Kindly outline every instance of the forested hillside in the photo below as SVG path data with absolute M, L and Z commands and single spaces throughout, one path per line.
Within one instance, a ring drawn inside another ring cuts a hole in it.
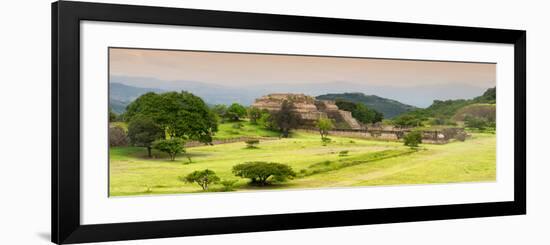
M 343 100 L 364 105 L 379 112 L 383 113 L 384 118 L 392 118 L 399 115 L 412 110 L 416 109 L 416 107 L 409 105 L 393 100 L 385 98 L 380 97 L 375 95 L 366 95 L 362 93 L 334 93 L 317 96 L 316 98 L 320 100 Z

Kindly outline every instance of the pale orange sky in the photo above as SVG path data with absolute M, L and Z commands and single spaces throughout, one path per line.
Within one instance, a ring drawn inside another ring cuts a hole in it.
M 297 83 L 309 84 L 340 81 L 350 83 L 401 87 L 435 85 L 465 85 L 483 88 L 495 87 L 496 81 L 496 64 L 399 60 L 354 58 L 320 57 L 294 56 L 290 55 L 274 55 L 239 53 L 201 52 L 183 51 L 110 48 L 110 75 L 144 77 L 149 77 L 164 80 L 179 80 L 194 81 L 215 84 L 237 86 L 255 84 Z

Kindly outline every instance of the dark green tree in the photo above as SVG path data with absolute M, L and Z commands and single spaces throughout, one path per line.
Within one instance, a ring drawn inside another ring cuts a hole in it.
M 419 144 L 422 143 L 422 136 L 421 132 L 417 131 L 413 131 L 408 133 L 404 136 L 404 145 L 414 148 L 418 147 Z
M 272 115 L 272 119 L 274 124 L 279 129 L 281 133 L 284 138 L 288 137 L 291 129 L 296 129 L 299 125 L 299 115 L 294 112 L 294 106 L 292 102 L 284 100 L 281 106 L 281 109 Z
M 296 176 L 296 174 L 290 166 L 284 164 L 269 162 L 249 162 L 241 164 L 235 165 L 232 170 L 235 176 L 251 179 L 252 184 L 265 185 L 269 184 L 270 177 L 278 181 L 283 181 L 289 178 Z
M 276 129 L 276 125 L 274 124 L 272 115 L 266 110 L 262 110 L 260 118 L 257 121 L 258 125 L 259 125 L 267 129 L 274 130 Z
M 374 110 L 373 110 L 375 114 L 374 116 L 374 120 L 373 123 L 382 122 L 384 118 L 384 114 L 381 112 Z
M 369 109 L 365 106 L 362 104 L 357 104 L 355 109 L 356 110 L 352 111 L 352 116 L 356 119 L 362 123 L 368 124 L 369 123 L 373 123 L 375 118 L 375 113 L 374 111 Z
M 162 152 L 169 154 L 171 160 L 174 161 L 177 154 L 181 153 L 185 153 L 184 145 L 185 141 L 179 138 L 173 138 L 169 139 L 163 139 L 154 141 L 152 145 L 154 149 L 156 149 Z M 188 156 L 189 160 L 191 159 Z
M 414 114 L 406 114 L 396 118 L 393 120 L 393 124 L 400 127 L 415 127 L 422 126 L 422 117 Z
M 109 107 L 109 122 L 115 122 L 117 120 L 118 116 L 116 113 L 112 112 L 112 111 Z
M 151 93 L 144 94 L 128 105 L 125 115 L 126 120 L 131 121 L 134 117 L 141 116 L 150 118 L 164 129 L 171 138 L 179 137 L 177 138 L 196 140 L 205 143 L 210 143 L 212 140 L 212 136 L 217 130 L 217 119 L 214 113 L 207 106 L 201 98 L 187 92 L 170 92 L 159 94 Z
M 248 115 L 251 124 L 257 124 L 258 121 L 262 115 L 262 111 L 259 108 L 255 107 L 250 107 L 248 110 Z
M 246 116 L 247 112 L 246 108 L 243 106 L 237 103 L 234 103 L 230 105 L 227 110 L 226 115 L 227 118 L 232 121 L 238 121 L 242 118 Z
M 340 100 L 336 100 L 335 105 L 341 110 L 352 112 L 356 109 L 356 103 L 351 102 L 346 100 L 344 100 L 338 99 Z
M 131 144 L 135 146 L 146 147 L 148 153 L 148 157 L 152 157 L 151 152 L 152 144 L 155 140 L 165 138 L 165 132 L 163 128 L 156 123 L 150 118 L 142 116 L 133 117 L 128 124 L 128 137 Z
M 221 180 L 220 179 L 216 174 L 214 171 L 207 169 L 200 171 L 195 171 L 189 174 L 184 178 L 179 178 L 186 182 L 191 183 L 197 183 L 204 190 L 202 191 L 207 191 L 210 184 L 216 183 Z
M 383 114 L 373 109 L 368 108 L 368 107 L 361 103 L 356 103 L 344 100 L 337 100 L 335 104 L 337 105 L 339 109 L 351 112 L 353 117 L 360 122 L 366 124 L 379 122 L 383 120 Z
M 473 99 L 476 103 L 484 103 L 495 104 L 496 102 L 496 87 L 492 88 L 490 88 L 485 91 L 483 95 L 480 96 Z
M 216 104 L 218 105 L 214 105 L 211 110 L 221 118 L 225 117 L 225 113 L 227 112 L 227 106 L 223 104 Z

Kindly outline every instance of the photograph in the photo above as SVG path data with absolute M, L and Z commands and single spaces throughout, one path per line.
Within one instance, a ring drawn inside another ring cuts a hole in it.
M 384 188 L 392 186 L 496 182 L 496 138 L 496 63 L 486 62 L 399 59 L 380 57 L 361 57 L 260 53 L 108 47 L 108 82 L 109 89 L 108 118 L 109 172 L 108 177 L 109 197 L 236 192 L 275 191 L 338 188 Z

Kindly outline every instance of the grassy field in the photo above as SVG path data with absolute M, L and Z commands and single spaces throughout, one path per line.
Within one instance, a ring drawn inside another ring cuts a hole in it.
M 245 121 L 234 123 L 223 123 L 218 126 L 218 132 L 215 134 L 214 139 L 225 139 L 241 137 L 279 137 L 280 133 L 264 129 L 255 125 L 252 125 Z M 241 128 L 234 128 L 236 124 L 241 124 Z
M 412 150 L 398 142 L 391 142 L 345 138 L 330 136 L 332 143 L 323 145 L 318 134 L 293 133 L 292 138 L 267 140 L 262 140 L 257 149 L 248 149 L 243 142 L 188 148 L 187 150 L 192 159 L 190 164 L 185 156 L 180 156 L 174 161 L 170 161 L 168 157 L 158 152 L 154 152 L 155 158 L 151 159 L 146 158 L 146 148 L 134 147 L 111 147 L 110 152 L 110 196 L 161 194 L 201 192 L 199 185 L 182 182 L 178 179 L 196 170 L 211 169 L 223 180 L 238 180 L 235 191 L 246 191 L 262 189 L 311 188 L 410 184 L 496 181 L 496 138 L 494 134 L 475 133 L 472 138 L 464 142 L 454 142 L 443 145 L 422 144 L 419 150 Z M 298 173 L 297 177 L 286 182 L 262 187 L 249 186 L 247 179 L 235 177 L 231 172 L 232 166 L 248 161 L 266 161 L 288 164 Z M 256 136 L 273 137 L 279 134 L 244 123 L 244 127 L 236 130 L 231 124 L 222 124 L 216 138 L 221 139 L 246 136 Z M 214 185 L 210 191 L 220 190 L 222 186 Z M 341 151 L 348 151 L 348 154 L 340 154 Z

